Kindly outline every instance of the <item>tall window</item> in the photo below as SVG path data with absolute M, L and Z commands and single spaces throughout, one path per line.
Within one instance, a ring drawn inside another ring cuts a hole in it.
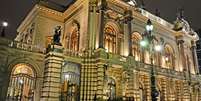
M 166 45 L 165 48 L 165 54 L 164 58 L 165 62 L 165 66 L 168 68 L 170 68 L 174 69 L 174 53 L 172 47 L 170 45 Z
M 8 90 L 7 95 L 7 100 L 10 101 L 33 101 L 34 96 L 35 78 L 35 74 L 31 67 L 25 64 L 19 64 L 15 66 L 14 69 L 11 74 Z
M 80 27 L 78 23 L 74 22 L 73 24 L 73 28 L 71 33 L 70 36 L 70 43 L 69 41 L 70 50 L 77 51 L 79 51 L 79 47 L 80 35 Z
M 134 32 L 131 37 L 133 38 L 131 38 L 132 42 L 132 54 L 138 62 L 139 60 L 140 62 L 142 55 L 141 57 L 141 53 L 140 50 L 141 52 L 140 48 L 140 44 L 139 43 L 141 39 L 142 41 L 142 39 L 141 35 L 137 32 Z
M 117 42 L 117 35 L 115 29 L 110 25 L 106 25 L 104 31 L 105 38 L 104 39 L 105 48 L 107 52 L 116 53 L 117 51 L 117 44 L 116 46 Z

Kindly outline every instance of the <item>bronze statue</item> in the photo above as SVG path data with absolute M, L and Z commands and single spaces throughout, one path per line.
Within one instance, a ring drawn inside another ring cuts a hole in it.
M 61 31 L 61 26 L 57 26 L 55 29 L 53 39 L 53 44 L 57 45 L 61 45 L 60 41 Z

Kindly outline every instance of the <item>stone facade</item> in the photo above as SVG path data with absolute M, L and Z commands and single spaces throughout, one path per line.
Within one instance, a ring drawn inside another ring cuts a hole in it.
M 134 5 L 130 5 L 122 0 L 78 0 L 67 8 L 63 13 L 44 6 L 38 3 L 27 16 L 17 30 L 19 33 L 13 42 L 0 37 L 0 93 L 1 101 L 15 101 L 19 100 L 24 101 L 30 100 L 37 101 L 87 101 L 112 100 L 116 101 L 120 100 L 131 101 L 149 101 L 153 100 L 153 86 L 156 90 L 158 95 L 157 97 L 158 101 L 201 101 L 201 82 L 196 55 L 196 47 L 195 43 L 198 39 L 197 33 L 192 30 L 187 22 L 183 19 L 176 19 L 175 25 L 171 24 L 160 18 Z M 153 47 L 144 48 L 140 46 L 140 42 L 145 38 L 146 34 L 151 34 L 146 32 L 145 27 L 148 19 L 150 19 L 155 29 L 151 32 L 154 36 L 153 42 L 150 43 Z M 55 45 L 52 41 L 56 26 L 61 26 L 61 32 L 60 39 L 61 45 Z M 159 52 L 150 49 L 159 44 L 163 45 L 163 50 Z M 182 30 L 174 30 L 181 27 L 176 24 L 181 24 Z

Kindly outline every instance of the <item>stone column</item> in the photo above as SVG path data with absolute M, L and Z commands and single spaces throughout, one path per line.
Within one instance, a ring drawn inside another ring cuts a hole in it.
M 184 52 L 184 41 L 179 39 L 178 42 L 178 44 L 180 56 L 179 60 L 181 64 L 183 69 L 185 70 L 183 71 L 187 71 L 188 69 L 186 65 L 186 58 Z
M 55 45 L 51 45 L 49 48 L 45 58 L 45 65 L 43 82 L 43 86 L 41 96 L 41 101 L 60 101 L 61 93 L 61 76 L 62 64 L 64 60 L 63 53 L 63 47 L 61 46 Z
M 192 45 L 191 49 L 193 58 L 194 68 L 196 74 L 199 74 L 199 70 L 198 61 L 197 59 L 199 58 L 197 58 L 196 45 L 195 41 L 191 41 L 191 47 Z
M 81 79 L 80 84 L 81 82 L 80 89 L 80 101 L 93 101 L 99 97 L 99 93 L 96 90 L 98 89 L 97 85 L 98 86 L 97 82 L 99 78 L 99 76 L 97 76 L 100 72 L 101 74 L 103 73 L 99 70 L 97 69 L 100 67 L 96 66 L 96 60 L 92 54 L 94 54 L 89 52 L 91 51 L 86 52 L 84 52 L 82 63 L 81 74 Z
M 99 10 L 100 8 L 99 13 L 100 17 L 99 22 L 99 48 L 104 48 L 104 30 L 105 22 L 104 24 L 105 20 L 104 22 L 105 18 L 104 20 L 105 12 L 107 5 L 106 0 L 101 0 L 101 4 Z
M 129 56 L 132 56 L 132 37 L 131 39 L 132 35 L 132 23 L 131 22 L 133 18 L 132 17 L 132 12 L 133 11 L 129 10 L 124 13 L 126 13 L 126 17 L 125 18 L 128 28 L 128 44 L 129 48 L 128 53 Z
M 96 12 L 97 8 L 97 4 L 96 0 L 91 0 L 89 3 L 89 12 L 88 17 L 89 15 L 88 20 L 89 18 L 88 23 L 88 27 L 89 25 L 88 30 L 88 37 L 87 38 L 89 42 L 87 43 L 88 45 L 88 47 L 91 51 L 91 49 L 95 49 L 96 42 L 96 38 L 97 28 L 98 27 L 97 24 L 98 23 L 97 18 L 97 10 Z
M 127 77 L 128 75 L 127 80 L 127 85 L 126 94 L 127 100 L 134 100 L 134 88 L 135 90 L 134 85 L 134 80 L 135 82 L 134 78 L 134 74 L 132 70 L 128 70 L 127 73 Z
M 106 50 L 99 48 L 101 49 L 96 50 L 96 56 L 97 56 L 96 60 L 97 70 L 97 75 L 96 73 L 97 77 L 97 85 L 96 94 L 98 99 L 102 99 L 104 95 L 103 91 L 104 89 L 104 83 L 105 73 L 108 65 L 106 63 L 106 59 L 108 58 L 108 54 L 104 51 Z
M 162 78 L 161 86 L 162 88 L 161 87 L 162 92 L 161 90 L 162 96 L 164 99 L 163 100 L 167 101 L 167 80 L 166 82 L 167 78 L 163 77 L 165 78 Z
M 183 81 L 183 95 L 182 99 L 185 101 L 192 101 L 190 100 L 191 98 L 191 93 L 190 90 L 191 92 L 190 87 L 191 87 L 188 82 L 189 81 Z
M 146 92 L 146 101 L 151 101 L 151 82 L 150 77 L 146 75 L 144 78 L 144 84 Z

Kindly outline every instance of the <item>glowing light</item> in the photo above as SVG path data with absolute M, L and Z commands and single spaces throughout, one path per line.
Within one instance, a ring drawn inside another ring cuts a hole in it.
M 146 47 L 148 44 L 147 40 L 142 40 L 141 39 L 140 44 L 142 47 Z
M 135 5 L 131 0 L 127 3 L 134 6 Z
M 146 29 L 148 31 L 152 31 L 153 30 L 153 26 L 151 21 L 150 18 L 147 22 Z
M 166 55 L 165 60 L 165 61 L 169 61 L 169 59 Z
M 152 31 L 153 29 L 153 25 L 146 25 L 146 30 L 148 31 Z
M 68 79 L 69 77 L 69 75 L 67 74 L 65 74 L 65 79 Z
M 23 84 L 23 80 L 21 78 L 19 81 L 20 84 Z
M 155 51 L 159 52 L 162 51 L 162 46 L 161 45 L 157 45 L 154 47 Z
M 5 27 L 9 26 L 8 25 L 8 23 L 4 21 L 3 23 L 2 21 L 2 26 Z

